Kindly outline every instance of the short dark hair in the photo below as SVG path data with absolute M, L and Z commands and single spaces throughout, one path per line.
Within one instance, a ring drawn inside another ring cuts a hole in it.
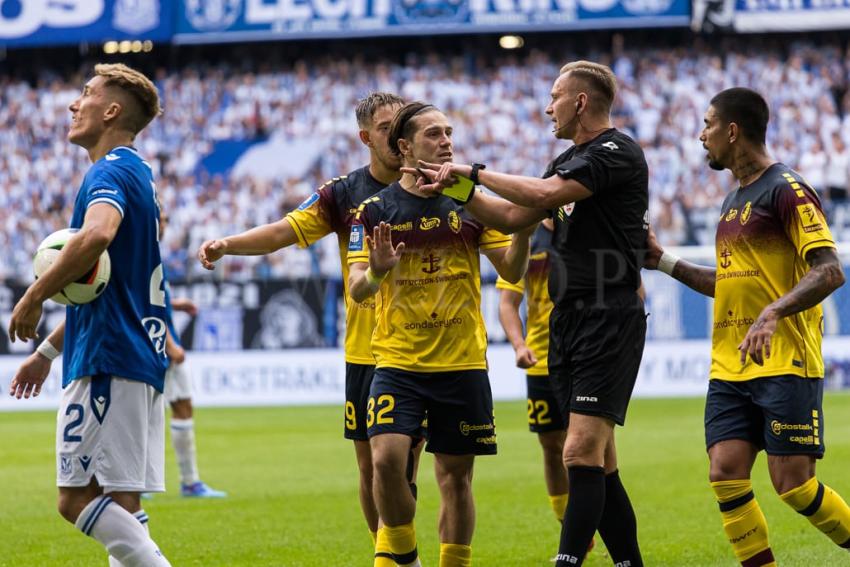
M 404 104 L 404 100 L 400 96 L 386 92 L 374 92 L 359 100 L 355 110 L 357 122 L 359 127 L 365 129 L 372 125 L 375 112 L 380 108 L 387 105 L 400 106 Z
M 416 115 L 433 110 L 438 110 L 435 106 L 419 101 L 415 101 L 405 105 L 397 112 L 392 121 L 388 137 L 388 144 L 390 148 L 395 154 L 400 156 L 401 152 L 398 146 L 399 139 L 409 139 L 415 133 L 413 119 Z
M 769 108 L 764 98 L 757 92 L 748 88 L 734 87 L 720 92 L 711 99 L 710 104 L 715 110 L 719 118 L 724 122 L 737 124 L 743 137 L 754 143 L 764 145 L 766 141 L 766 134 L 769 117 Z

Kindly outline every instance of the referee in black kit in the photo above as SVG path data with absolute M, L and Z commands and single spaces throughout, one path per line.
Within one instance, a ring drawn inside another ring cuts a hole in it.
M 466 204 L 467 210 L 485 224 L 509 234 L 550 216 L 556 221 L 552 244 L 557 253 L 550 272 L 549 291 L 555 305 L 550 320 L 549 372 L 561 410 L 569 422 L 563 456 L 569 479 L 570 495 L 563 523 L 556 567 L 581 565 L 594 533 L 598 529 L 615 565 L 642 567 L 634 511 L 618 473 L 614 436 L 614 424 L 623 425 L 645 343 L 646 323 L 643 301 L 639 295 L 640 273 L 648 231 L 648 169 L 643 152 L 633 139 L 611 127 L 610 114 L 618 83 L 609 67 L 584 60 L 565 64 L 551 91 L 551 101 L 545 110 L 554 122 L 554 136 L 576 144 L 552 161 L 542 179 L 491 172 L 481 164 L 464 165 L 419 163 L 420 168 L 406 170 L 419 176 L 419 186 L 423 192 L 441 191 Z M 472 184 L 482 184 L 504 199 L 471 190 Z

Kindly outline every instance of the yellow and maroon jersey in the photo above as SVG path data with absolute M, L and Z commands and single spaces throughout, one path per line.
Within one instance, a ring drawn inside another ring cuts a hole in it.
M 526 371 L 529 376 L 548 376 L 549 318 L 554 304 L 549 296 L 548 281 L 552 248 L 552 233 L 541 222 L 532 237 L 529 264 L 525 278 L 516 284 L 512 284 L 499 277 L 496 284 L 497 289 L 510 290 L 522 294 L 527 290 L 526 344 L 539 361 Z
M 820 305 L 794 315 L 780 319 L 771 341 L 771 357 L 760 367 L 749 359 L 741 366 L 738 347 L 763 308 L 791 290 L 809 270 L 805 257 L 810 250 L 820 247 L 835 247 L 817 195 L 798 174 L 783 164 L 777 163 L 768 168 L 757 181 L 730 194 L 724 201 L 716 236 L 717 276 L 716 280 L 713 324 L 711 378 L 735 381 L 788 374 L 819 379 L 825 374 L 821 349 L 823 313 Z
M 385 278 L 377 295 L 377 323 L 372 339 L 372 350 L 378 368 L 390 367 L 415 372 L 434 372 L 479 369 L 486 369 L 487 336 L 481 312 L 480 269 L 479 250 L 510 246 L 511 238 L 497 231 L 486 228 L 448 197 L 423 198 L 409 193 L 394 183 L 362 204 L 351 231 L 347 263 L 369 262 L 369 250 L 363 241 L 381 221 L 391 224 L 393 244 L 406 243 L 400 262 Z
M 375 323 L 375 302 L 372 297 L 361 303 L 354 303 L 348 292 L 348 268 L 347 257 L 349 233 L 359 204 L 384 188 L 383 184 L 371 176 L 368 165 L 347 175 L 329 180 L 296 209 L 288 213 L 286 217 L 293 227 L 300 247 L 306 247 L 330 233 L 336 233 L 339 244 L 346 311 L 345 361 L 350 363 L 374 365 L 370 342 Z

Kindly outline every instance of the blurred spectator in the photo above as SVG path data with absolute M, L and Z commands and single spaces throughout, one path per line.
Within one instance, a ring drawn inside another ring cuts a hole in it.
M 848 193 L 848 180 L 850 180 L 850 152 L 838 132 L 832 133 L 832 146 L 829 152 L 826 171 L 826 181 L 829 199 L 834 202 L 839 202 L 843 203 L 847 199 Z

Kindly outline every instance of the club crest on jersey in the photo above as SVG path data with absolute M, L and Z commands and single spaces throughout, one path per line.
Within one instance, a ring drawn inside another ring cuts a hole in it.
M 728 212 L 725 219 L 727 223 L 733 220 L 737 217 L 738 213 L 738 209 L 733 208 L 728 211 Z
M 355 252 L 363 250 L 363 245 L 364 225 L 354 225 L 351 229 L 348 250 Z
M 166 334 L 166 325 L 164 321 L 157 317 L 147 317 L 142 319 L 142 324 L 147 332 L 148 336 L 154 347 L 157 354 L 162 354 L 165 352 Z
M 456 211 L 450 211 L 448 214 L 448 221 L 450 229 L 455 233 L 459 233 L 461 229 L 461 221 Z
M 297 210 L 302 211 L 308 208 L 316 202 L 319 198 L 319 193 L 314 193 L 311 195 L 297 207 Z
M 751 214 L 751 207 L 752 209 L 751 201 L 748 201 L 745 205 L 740 217 L 740 221 L 741 225 L 746 225 L 750 218 Z
M 421 217 L 419 225 L 419 229 L 425 231 L 430 230 L 436 228 L 440 226 L 440 219 L 436 217 L 427 218 L 425 217 Z
M 70 476 L 72 472 L 72 456 L 65 454 L 60 454 L 60 476 L 66 478 Z

